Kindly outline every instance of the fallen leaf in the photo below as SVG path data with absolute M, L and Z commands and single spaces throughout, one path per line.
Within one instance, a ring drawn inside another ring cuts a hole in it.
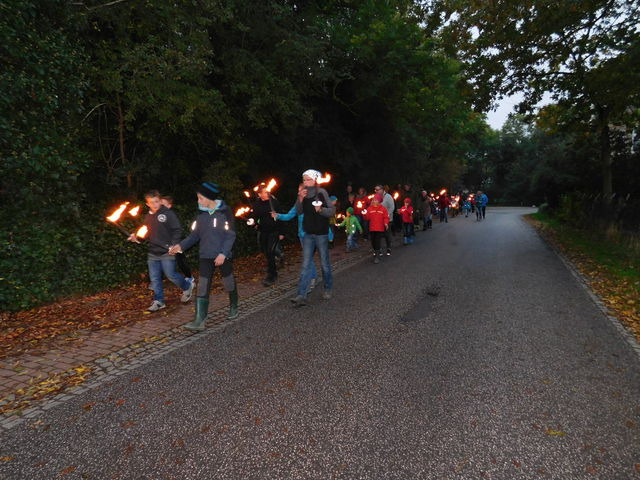
M 553 430 L 551 429 L 547 429 L 545 433 L 548 435 L 555 436 L 566 436 L 566 433 L 562 431 Z
M 12 461 L 16 458 L 15 457 L 9 456 L 2 456 L 4 457 L 0 457 L 0 461 L 6 462 L 11 461 Z

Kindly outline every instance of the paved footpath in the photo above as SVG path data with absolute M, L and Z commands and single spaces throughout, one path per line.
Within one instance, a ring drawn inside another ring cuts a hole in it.
M 640 358 L 633 343 L 606 317 L 576 277 L 520 216 L 531 210 L 492 208 L 483 222 L 460 217 L 419 235 L 415 245 L 397 249 L 379 265 L 355 260 L 336 275 L 334 297 L 326 302 L 316 290 L 308 307 L 293 310 L 288 301 L 272 297 L 247 308 L 239 320 L 221 323 L 203 333 L 170 340 L 147 355 L 92 382 L 0 434 L 0 479 L 84 478 L 89 479 L 313 478 L 608 479 L 640 478 Z M 291 295 L 293 286 L 281 285 L 283 294 Z

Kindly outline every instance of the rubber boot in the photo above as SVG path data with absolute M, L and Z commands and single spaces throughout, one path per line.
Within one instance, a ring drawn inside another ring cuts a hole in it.
M 196 308 L 195 319 L 191 322 L 184 325 L 184 329 L 185 328 L 192 331 L 203 331 L 205 328 L 205 322 L 207 317 L 209 304 L 209 297 L 196 297 Z
M 228 319 L 233 319 L 237 318 L 239 313 L 238 310 L 238 297 L 237 286 L 233 291 L 229 292 L 229 310 Z

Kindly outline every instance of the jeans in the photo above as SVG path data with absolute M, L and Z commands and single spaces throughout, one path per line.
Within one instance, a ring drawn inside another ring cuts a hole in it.
M 448 208 L 441 208 L 440 211 L 440 222 L 445 221 L 445 223 L 448 223 Z
M 356 238 L 356 234 L 355 233 L 353 234 L 348 234 L 347 239 L 347 249 L 350 250 L 357 248 L 357 243 L 355 239 Z
M 306 233 L 302 240 L 303 246 L 303 262 L 298 289 L 298 295 L 303 298 L 307 297 L 308 290 L 315 266 L 313 266 L 313 255 L 316 248 L 319 252 L 323 277 L 324 287 L 325 291 L 331 291 L 333 284 L 328 245 L 328 235 L 318 235 Z
M 414 223 L 403 223 L 403 231 L 404 237 L 411 237 L 415 235 Z
M 160 260 L 152 259 L 148 259 L 148 267 L 151 285 L 151 288 L 154 292 L 154 299 L 164 303 L 163 281 L 163 273 L 170 281 L 183 290 L 187 290 L 191 283 L 185 279 L 185 277 L 176 271 L 176 262 L 174 258 Z
M 316 265 L 315 267 L 315 262 L 311 262 L 311 279 L 315 279 L 318 277 L 317 272 Z M 303 241 L 304 237 L 299 237 L 300 243 L 302 248 L 304 249 L 304 243 Z

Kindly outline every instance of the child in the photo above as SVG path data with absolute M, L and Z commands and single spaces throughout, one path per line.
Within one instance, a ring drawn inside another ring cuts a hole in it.
M 185 277 L 191 279 L 189 280 L 194 281 L 190 267 L 188 264 L 186 257 L 183 253 L 177 253 L 175 256 L 177 268 L 183 273 Z M 161 202 L 167 209 L 172 209 L 173 203 L 173 196 L 166 195 L 161 197 Z
M 369 231 L 374 252 L 374 262 L 375 264 L 379 263 L 379 259 L 382 255 L 381 248 L 381 239 L 384 235 L 385 230 L 389 227 L 389 217 L 387 209 L 381 205 L 383 198 L 381 194 L 375 194 L 368 209 L 363 210 L 364 218 L 369 224 Z
M 468 218 L 471 208 L 471 204 L 470 199 L 471 198 L 467 197 L 464 202 L 463 205 L 463 209 L 465 213 L 465 218 Z
M 234 217 L 222 199 L 218 198 L 221 191 L 218 185 L 206 182 L 201 185 L 197 190 L 198 207 L 200 212 L 196 220 L 195 228 L 189 236 L 181 242 L 171 247 L 168 253 L 173 254 L 187 250 L 199 242 L 199 275 L 195 319 L 183 327 L 193 331 L 202 331 L 207 317 L 209 304 L 209 296 L 213 275 L 216 267 L 220 268 L 224 289 L 228 292 L 230 305 L 228 318 L 232 319 L 238 317 L 238 297 L 237 288 L 233 274 L 232 255 L 232 250 L 236 237 Z
M 160 195 L 156 189 L 145 194 L 146 204 L 149 208 L 149 213 L 145 216 L 144 224 L 147 228 L 149 241 L 148 252 L 148 266 L 151 288 L 154 293 L 153 303 L 146 310 L 153 312 L 166 308 L 163 289 L 163 273 L 170 281 L 183 290 L 181 300 L 184 304 L 191 298 L 194 286 L 194 279 L 188 279 L 176 272 L 176 264 L 175 257 L 168 252 L 170 246 L 179 240 L 182 230 L 179 219 L 173 211 L 162 205 Z M 129 236 L 128 240 L 136 243 L 140 243 L 135 233 Z
M 411 204 L 413 202 L 408 197 L 404 199 L 404 205 L 399 212 L 401 216 L 403 224 L 403 244 L 406 245 L 414 243 L 414 237 L 413 208 Z
M 345 227 L 345 232 L 347 235 L 347 242 L 346 251 L 350 252 L 358 247 L 356 240 L 355 240 L 357 232 L 360 232 L 362 235 L 363 230 L 358 219 L 354 215 L 354 209 L 350 206 L 346 211 L 346 216 L 342 222 L 336 225 L 336 227 Z
M 262 284 L 267 287 L 273 285 L 276 281 L 278 276 L 276 262 L 277 252 L 279 248 L 279 243 L 284 237 L 282 224 L 277 223 L 273 217 L 272 212 L 276 212 L 280 210 L 280 206 L 276 198 L 272 196 L 265 186 L 261 185 L 258 191 L 258 199 L 254 202 L 251 216 L 254 220 L 258 233 L 258 241 L 261 251 L 265 255 L 267 262 L 267 274 Z

